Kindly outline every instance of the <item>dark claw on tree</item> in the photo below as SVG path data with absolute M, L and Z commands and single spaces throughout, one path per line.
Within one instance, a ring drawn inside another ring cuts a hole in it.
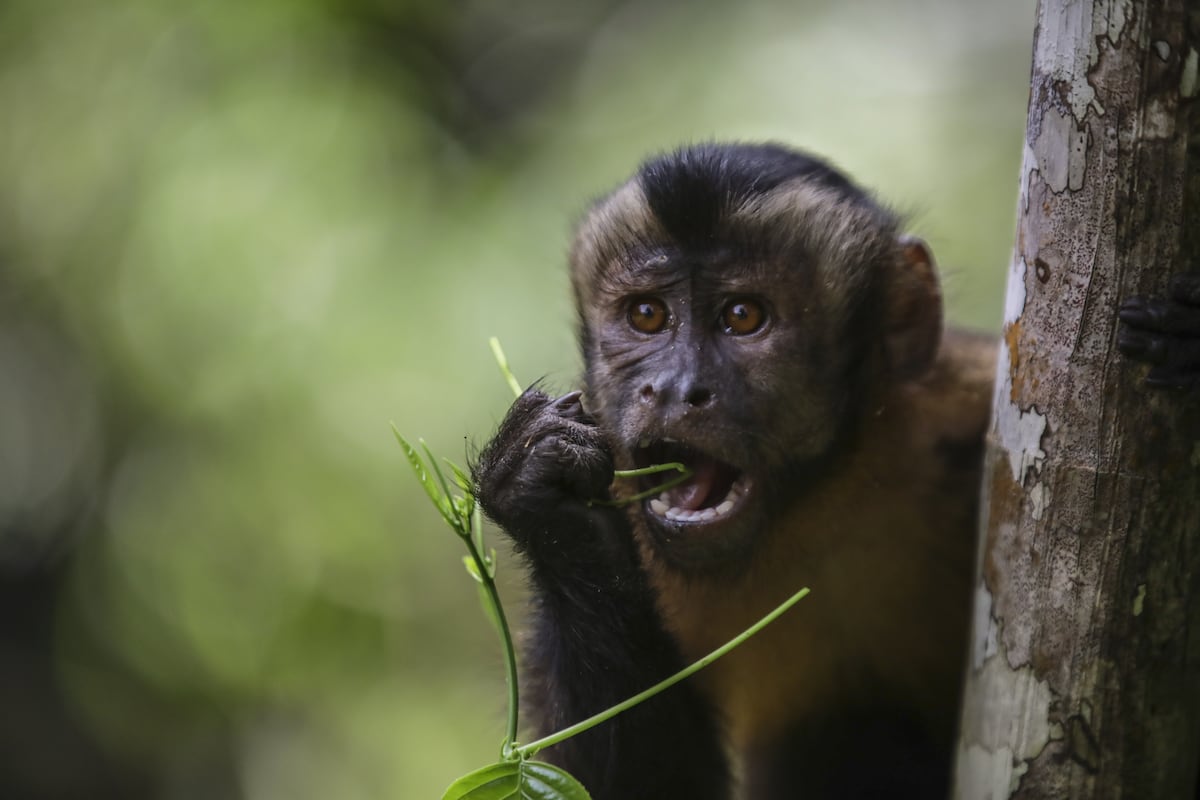
M 1119 326 L 1116 343 L 1118 349 L 1125 357 L 1152 365 L 1145 379 L 1146 385 L 1155 388 L 1187 388 L 1200 387 L 1200 272 L 1174 275 L 1169 284 L 1167 299 L 1134 297 L 1123 302 L 1118 312 Z

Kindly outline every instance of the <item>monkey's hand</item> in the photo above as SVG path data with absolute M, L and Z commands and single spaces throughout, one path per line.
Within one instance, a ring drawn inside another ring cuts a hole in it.
M 1200 272 L 1174 275 L 1170 282 L 1167 299 L 1134 297 L 1124 301 L 1119 310 L 1120 327 L 1117 340 L 1118 349 L 1124 356 L 1153 365 L 1145 379 L 1147 385 L 1156 388 L 1200 388 Z
M 537 566 L 565 558 L 576 563 L 584 554 L 576 549 L 612 548 L 613 526 L 621 527 L 622 516 L 614 510 L 594 503 L 608 498 L 608 489 L 613 477 L 613 459 L 601 431 L 582 407 L 578 390 L 554 399 L 536 389 L 528 389 L 514 403 L 492 440 L 485 446 L 472 470 L 477 498 L 487 516 L 501 527 Z M 574 559 L 566 551 L 576 551 Z
M 530 564 L 535 594 L 525 655 L 526 688 L 523 695 L 539 736 L 564 728 L 632 696 L 684 667 L 681 655 L 660 621 L 653 594 L 638 563 L 629 518 L 617 508 L 594 501 L 607 499 L 614 461 L 602 431 L 582 408 L 578 391 L 554 399 L 532 388 L 518 398 L 472 468 L 477 500 L 489 517 L 504 529 Z M 554 746 L 540 756 L 567 769 L 586 786 L 595 800 L 621 800 L 644 797 L 660 800 L 715 800 L 728 797 L 726 766 L 713 714 L 693 685 L 684 683 L 585 733 Z

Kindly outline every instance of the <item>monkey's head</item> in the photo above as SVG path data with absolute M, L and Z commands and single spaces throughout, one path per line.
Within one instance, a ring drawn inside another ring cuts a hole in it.
M 681 460 L 693 472 L 687 481 L 639 503 L 637 526 L 668 565 L 697 571 L 738 564 L 773 517 L 805 487 L 814 485 L 853 441 L 863 416 L 874 412 L 890 388 L 921 375 L 933 361 L 941 333 L 941 300 L 932 260 L 923 243 L 900 235 L 899 220 L 842 175 L 818 160 L 776 145 L 692 145 L 644 163 L 629 181 L 594 206 L 581 224 L 570 255 L 590 409 L 610 437 L 619 468 Z M 665 483 L 672 473 L 649 476 L 626 494 Z

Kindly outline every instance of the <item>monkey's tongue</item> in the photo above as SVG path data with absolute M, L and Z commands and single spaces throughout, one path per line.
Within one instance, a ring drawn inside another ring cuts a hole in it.
M 686 465 L 693 473 L 686 481 L 666 491 L 669 505 L 679 509 L 697 510 L 705 507 L 706 500 L 713 494 L 712 490 L 728 468 L 716 461 L 709 459 L 696 459 Z
M 700 522 L 711 521 L 733 509 L 738 499 L 746 489 L 743 473 L 737 468 L 678 441 L 664 439 L 652 442 L 642 441 L 635 455 L 635 464 L 640 467 L 681 463 L 690 471 L 685 480 L 669 488 L 656 490 L 655 487 L 678 479 L 678 475 L 666 471 L 643 476 L 641 486 L 643 491 L 655 491 L 658 496 L 648 501 L 648 509 L 654 514 L 676 522 Z

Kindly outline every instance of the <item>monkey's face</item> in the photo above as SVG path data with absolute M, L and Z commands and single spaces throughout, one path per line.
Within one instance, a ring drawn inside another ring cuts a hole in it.
M 613 264 L 588 316 L 588 401 L 612 441 L 618 466 L 629 469 L 680 461 L 691 472 L 687 478 L 640 501 L 638 511 L 653 542 L 677 565 L 697 567 L 735 560 L 749 548 L 771 512 L 795 492 L 795 471 L 822 462 L 839 437 L 855 405 L 852 390 L 858 383 L 844 355 L 843 331 L 830 323 L 833 310 L 811 270 L 757 260 L 745 248 L 721 248 L 705 253 L 690 253 L 664 245 Z M 625 497 L 670 483 L 677 474 L 665 471 L 617 486 Z
M 929 280 L 908 281 L 906 259 L 928 260 L 928 252 L 917 242 L 910 254 L 896 233 L 895 220 L 835 173 L 780 149 L 751 148 L 708 158 L 705 151 L 684 151 L 647 165 L 631 181 L 596 206 L 580 228 L 571 256 L 590 409 L 610 438 L 619 469 L 681 461 L 691 473 L 682 483 L 655 491 L 676 473 L 665 472 L 615 484 L 618 498 L 650 491 L 636 506 L 636 527 L 669 563 L 681 569 L 709 569 L 738 564 L 780 509 L 815 482 L 874 398 L 874 392 L 912 361 L 923 370 L 936 346 L 941 311 L 912 298 L 938 295 L 930 263 L 918 272 Z M 907 343 L 913 329 L 922 332 L 916 345 Z M 788 169 L 809 171 L 781 179 Z

